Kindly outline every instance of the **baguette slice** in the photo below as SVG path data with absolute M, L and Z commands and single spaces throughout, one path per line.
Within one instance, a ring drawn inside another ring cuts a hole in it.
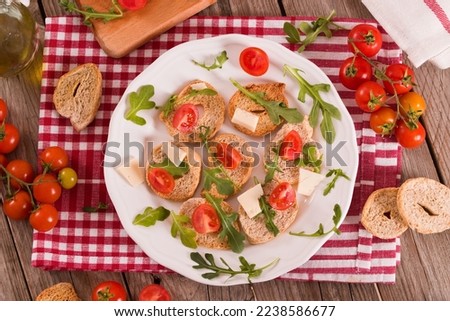
M 260 244 L 265 243 L 275 238 L 274 234 L 267 229 L 264 216 L 260 214 L 252 218 L 250 218 L 244 210 L 242 206 L 239 206 L 238 212 L 239 216 L 239 221 L 243 231 L 247 236 L 248 241 L 252 244 Z M 298 201 L 294 205 L 285 210 L 274 210 L 276 214 L 273 220 L 274 224 L 279 228 L 279 235 L 288 229 L 292 224 L 297 216 L 299 210 Z M 263 186 L 264 196 L 268 199 L 272 191 L 279 183 L 276 181 L 271 181 Z
M 232 119 L 237 108 L 239 108 L 257 115 L 259 118 L 257 126 L 254 132 L 244 127 L 233 123 L 234 127 L 245 134 L 252 136 L 259 137 L 266 135 L 276 129 L 279 125 L 274 124 L 270 119 L 268 114 L 264 107 L 258 104 L 241 92 L 238 89 L 230 99 L 228 106 L 228 112 L 230 119 Z M 287 107 L 288 102 L 285 96 L 285 83 L 266 83 L 264 84 L 250 84 L 244 87 L 252 92 L 259 92 L 265 93 L 265 99 L 269 101 L 274 101 L 283 102 Z
M 184 161 L 187 161 L 190 167 L 188 172 L 180 178 L 176 178 L 174 189 L 168 194 L 161 193 L 152 187 L 152 186 L 148 180 L 148 172 L 150 168 L 148 165 L 146 168 L 146 177 L 147 183 L 153 192 L 162 198 L 177 201 L 183 201 L 193 196 L 200 181 L 202 160 L 200 155 L 192 149 L 190 149 L 186 146 L 178 146 L 188 153 Z M 159 145 L 154 148 L 151 155 L 149 155 L 149 163 L 162 163 L 167 156 L 163 152 L 162 145 Z
M 171 136 L 178 136 L 177 141 L 184 142 L 201 142 L 201 134 L 205 132 L 204 127 L 208 127 L 210 131 L 207 138 L 210 138 L 214 136 L 222 125 L 224 121 L 226 105 L 224 99 L 211 84 L 201 80 L 195 80 L 188 83 L 177 96 L 174 105 L 174 110 L 166 117 L 162 111 L 160 114 L 160 118 L 166 126 L 168 131 Z M 173 120 L 176 110 L 186 103 L 195 104 L 199 110 L 199 117 L 195 127 L 191 133 L 182 133 L 172 125 Z M 192 86 L 196 87 L 203 84 L 208 88 L 217 92 L 218 93 L 214 95 L 196 94 L 198 95 L 189 96 L 194 90 Z
M 225 143 L 229 144 L 238 151 L 239 151 L 242 157 L 242 160 L 239 166 L 235 169 L 230 169 L 224 168 L 224 170 L 233 183 L 235 187 L 233 195 L 240 191 L 242 187 L 249 179 L 254 167 L 254 159 L 251 146 L 242 138 L 234 134 L 220 134 L 214 138 L 210 145 L 211 145 L 211 153 L 215 151 L 214 145 L 218 143 Z M 230 195 L 221 194 L 217 189 L 216 185 L 212 184 L 212 188 L 208 191 L 204 189 L 202 191 L 202 197 L 207 191 L 216 198 L 227 199 Z M 208 165 L 213 169 L 214 163 L 212 157 L 208 157 Z
M 208 233 L 204 234 L 197 233 L 196 237 L 196 241 L 199 246 L 215 249 L 230 249 L 228 242 L 226 240 L 219 238 L 219 232 Z M 191 218 L 195 210 L 199 205 L 207 203 L 207 200 L 203 198 L 191 198 L 183 203 L 180 208 L 180 214 L 185 215 Z M 233 211 L 232 207 L 226 202 L 222 202 L 222 207 L 226 213 L 232 213 Z M 234 226 L 239 232 L 239 226 L 236 220 Z M 193 229 L 191 222 L 185 226 Z
M 450 189 L 446 186 L 432 179 L 423 177 L 407 179 L 401 186 L 398 192 L 397 201 L 398 210 L 400 214 L 411 228 L 420 233 L 426 234 L 442 232 L 450 228 Z
M 400 214 L 397 207 L 397 202 L 398 188 L 383 188 L 375 191 L 369 196 L 362 210 L 361 222 L 368 232 L 381 239 L 389 239 L 397 237 L 404 233 L 408 228 L 407 224 Z
M 65 282 L 61 282 L 43 290 L 36 298 L 36 301 L 79 301 L 81 300 L 78 296 L 72 284 Z
M 53 102 L 58 113 L 62 116 L 70 119 L 71 124 L 75 130 L 79 132 L 88 126 L 94 119 L 100 106 L 102 91 L 102 75 L 95 63 L 87 63 L 76 67 L 60 77 L 55 88 L 53 96 Z

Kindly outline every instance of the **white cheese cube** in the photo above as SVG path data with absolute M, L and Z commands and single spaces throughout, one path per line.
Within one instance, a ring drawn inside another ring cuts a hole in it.
M 119 165 L 116 169 L 128 182 L 132 187 L 138 186 L 138 185 L 142 184 L 145 180 L 145 168 L 143 167 L 139 167 L 139 161 L 135 159 L 131 159 L 128 166 L 124 164 Z
M 231 122 L 237 125 L 239 125 L 253 132 L 255 131 L 259 120 L 259 116 L 247 111 L 240 108 L 237 108 L 234 113 L 233 118 L 232 116 Z
M 259 198 L 264 195 L 264 193 L 261 184 L 258 184 L 248 190 L 237 197 L 237 199 L 240 204 L 243 208 L 247 215 L 251 218 L 252 218 L 258 214 L 261 213 L 261 208 L 259 202 Z
M 190 84 L 191 89 L 196 90 L 201 90 L 206 89 L 208 88 L 206 84 L 202 82 L 198 82 L 200 83 L 195 83 L 191 85 Z
M 321 181 L 325 179 L 325 176 L 311 171 L 300 168 L 299 173 L 298 193 L 305 196 L 310 196 L 314 191 L 318 184 L 319 185 Z
M 162 149 L 164 154 L 166 154 L 169 159 L 174 165 L 178 167 L 183 161 L 186 157 L 188 153 L 184 150 L 174 145 L 170 142 L 164 142 L 162 145 Z

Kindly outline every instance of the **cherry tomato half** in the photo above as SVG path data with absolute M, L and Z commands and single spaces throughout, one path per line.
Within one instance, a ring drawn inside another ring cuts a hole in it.
M 171 297 L 169 293 L 165 288 L 160 285 L 156 284 L 150 284 L 142 289 L 139 295 L 139 301 L 171 301 Z
M 3 212 L 10 218 L 16 220 L 20 220 L 28 218 L 33 208 L 31 201 L 31 198 L 28 192 L 23 190 L 19 190 L 19 191 L 9 198 L 3 201 L 3 206 L 2 204 Z
M 383 106 L 387 98 L 386 93 L 384 89 L 381 85 L 376 82 L 372 81 L 366 81 L 357 88 L 355 92 L 355 98 L 356 102 L 360 109 L 366 112 L 373 112 L 377 110 L 382 106 Z
M 8 123 L 3 123 L 5 124 L 0 125 L 0 153 L 6 154 L 10 153 L 15 150 L 20 140 L 20 134 L 17 128 L 12 124 Z
M 46 232 L 50 230 L 55 227 L 58 222 L 59 218 L 58 212 L 54 206 L 50 204 L 40 204 L 38 208 L 32 212 L 29 218 L 30 223 L 33 228 L 41 232 Z
M 0 98 L 0 123 L 3 123 L 7 117 L 8 113 L 7 105 L 5 101 L 4 100 Z
M 123 285 L 119 282 L 110 280 L 111 281 L 105 281 L 100 283 L 93 289 L 91 297 L 93 301 L 126 301 L 127 297 L 126 291 Z
M 58 171 L 63 168 L 67 166 L 69 162 L 69 158 L 67 152 L 59 146 L 52 146 L 46 148 L 40 153 L 39 158 L 43 166 L 48 168 L 53 171 Z
M 424 142 L 426 137 L 426 133 L 425 129 L 421 123 L 417 121 L 417 128 L 411 130 L 404 121 L 400 119 L 397 123 L 395 130 L 395 135 L 400 145 L 405 148 L 416 148 L 420 146 Z
M 274 188 L 269 197 L 269 203 L 271 207 L 277 210 L 284 210 L 292 206 L 296 201 L 296 193 L 292 185 L 287 182 L 280 183 Z
M 118 0 L 118 1 L 120 5 L 123 9 L 132 10 L 137 10 L 142 8 L 147 4 L 148 0 Z
M 229 144 L 222 142 L 216 144 L 216 157 L 222 164 L 226 169 L 234 169 L 238 168 L 242 160 L 242 156 L 240 152 Z
M 301 138 L 298 132 L 294 130 L 291 130 L 285 137 L 282 142 L 280 147 L 280 151 L 279 153 L 280 157 L 286 160 L 294 160 L 300 157 L 301 153 L 302 153 L 303 143 Z
M 203 234 L 215 232 L 219 231 L 221 224 L 220 220 L 216 211 L 213 206 L 207 203 L 205 203 L 198 206 L 193 212 L 191 221 L 194 228 L 198 233 Z
M 147 176 L 147 180 L 150 185 L 158 192 L 164 194 L 168 194 L 172 192 L 175 186 L 175 181 L 173 176 L 166 170 L 162 168 L 151 168 L 148 172 Z
M 370 127 L 375 133 L 383 135 L 390 135 L 394 129 L 397 117 L 396 111 L 386 107 L 384 107 L 370 114 Z
M 367 24 L 358 24 L 349 32 L 348 37 L 348 46 L 351 52 L 355 53 L 355 47 L 360 51 L 366 56 L 371 57 L 375 56 L 380 50 L 382 45 L 382 36 L 379 30 L 375 27 L 371 25 Z
M 341 82 L 346 88 L 354 90 L 358 88 L 362 83 L 371 79 L 372 77 L 372 68 L 369 62 L 359 56 L 347 58 L 342 64 L 339 71 L 339 78 Z
M 6 167 L 6 169 L 9 173 L 11 175 L 10 180 L 10 184 L 13 188 L 18 189 L 22 186 L 18 180 L 20 180 L 26 183 L 31 183 L 34 178 L 34 171 L 32 165 L 28 161 L 19 159 L 15 159 L 10 161 Z
M 400 105 L 400 113 L 408 123 L 410 125 L 415 126 L 420 116 L 425 112 L 426 108 L 426 103 L 423 97 L 419 94 L 415 92 L 408 92 L 407 94 L 401 95 L 399 99 Z
M 73 188 L 76 184 L 78 180 L 78 178 L 77 174 L 75 170 L 69 167 L 65 167 L 58 172 L 58 180 L 61 185 L 64 189 L 69 189 Z
M 39 174 L 33 181 L 33 187 L 32 189 L 35 200 L 39 202 L 51 204 L 55 203 L 60 197 L 62 192 L 61 186 L 56 178 L 53 174 Z
M 198 121 L 199 114 L 197 106 L 193 104 L 187 103 L 180 106 L 175 112 L 172 122 L 173 127 L 177 129 L 183 133 L 188 133 L 192 132 Z
M 415 74 L 413 70 L 408 66 L 404 64 L 393 64 L 386 67 L 385 75 L 392 81 L 392 85 L 388 80 L 383 81 L 383 84 L 387 92 L 391 94 L 397 93 L 399 95 L 404 94 L 408 92 L 413 88 L 415 79 Z
M 245 49 L 240 53 L 239 61 L 241 68 L 247 73 L 254 76 L 260 76 L 267 72 L 269 65 L 269 60 L 268 56 L 265 51 L 259 48 L 255 47 L 249 47 Z

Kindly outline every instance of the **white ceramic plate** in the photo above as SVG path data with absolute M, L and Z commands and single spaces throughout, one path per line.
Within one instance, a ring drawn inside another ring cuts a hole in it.
M 160 264 L 193 280 L 210 285 L 229 285 L 247 283 L 247 276 L 221 277 L 211 280 L 204 279 L 201 274 L 210 271 L 193 269 L 194 262 L 190 258 L 190 252 L 212 253 L 220 264 L 219 256 L 224 259 L 233 267 L 239 269 L 238 257 L 241 255 L 258 267 L 265 265 L 277 258 L 279 262 L 262 273 L 260 277 L 252 279 L 252 282 L 261 282 L 273 279 L 301 265 L 317 252 L 332 234 L 317 238 L 297 237 L 284 233 L 271 242 L 259 245 L 247 245 L 240 255 L 229 251 L 200 248 L 193 250 L 183 246 L 178 238 L 172 238 L 170 231 L 171 224 L 170 219 L 148 228 L 131 224 L 134 217 L 148 206 L 156 207 L 162 205 L 177 212 L 181 203 L 163 200 L 153 194 L 145 183 L 133 189 L 111 165 L 127 156 L 146 161 L 147 151 L 158 144 L 171 139 L 164 125 L 160 122 L 158 110 L 148 110 L 138 113 L 147 120 L 147 125 L 139 126 L 124 119 L 124 114 L 128 107 L 127 97 L 130 92 L 136 91 L 143 85 L 152 84 L 155 88 L 155 96 L 151 99 L 161 106 L 173 94 L 178 92 L 188 81 L 199 79 L 212 83 L 227 102 L 236 89 L 229 81 L 230 77 L 242 84 L 269 82 L 286 82 L 286 93 L 290 106 L 299 108 L 304 114 L 308 114 L 311 106 L 311 100 L 303 104 L 296 99 L 300 87 L 292 78 L 283 74 L 282 65 L 288 64 L 304 71 L 303 75 L 311 84 L 329 83 L 332 89 L 321 97 L 339 108 L 343 119 L 335 122 L 336 140 L 332 147 L 326 145 L 320 134 L 319 128 L 315 129 L 314 138 L 323 146 L 321 150 L 324 154 L 324 167 L 321 173 L 325 173 L 332 168 L 341 168 L 350 176 L 351 181 L 340 179 L 337 186 L 326 198 L 321 194 L 327 182 L 323 183 L 303 206 L 300 213 L 289 231 L 300 231 L 315 232 L 321 222 L 326 230 L 332 227 L 333 208 L 336 203 L 340 204 L 343 213 L 342 222 L 350 206 L 358 164 L 358 154 L 354 126 L 351 118 L 328 77 L 313 63 L 273 41 L 241 35 L 231 34 L 188 42 L 175 47 L 162 55 L 131 82 L 117 106 L 111 118 L 104 172 L 107 189 L 123 226 L 132 239 L 140 246 L 145 253 Z M 268 72 L 260 77 L 253 77 L 245 73 L 239 66 L 239 53 L 248 46 L 255 46 L 263 49 L 270 57 L 270 66 Z M 192 59 L 201 62 L 213 60 L 222 50 L 226 50 L 229 58 L 222 68 L 209 71 L 193 64 Z M 237 132 L 227 118 L 219 133 L 231 132 L 243 136 L 249 141 L 262 142 L 262 139 L 255 139 Z M 265 176 L 261 162 L 252 174 L 262 181 Z M 234 196 L 229 201 L 237 211 L 237 203 Z M 252 178 L 243 190 L 253 185 Z M 263 147 L 255 150 L 262 156 Z M 336 155 L 332 152 L 332 148 L 338 151 Z

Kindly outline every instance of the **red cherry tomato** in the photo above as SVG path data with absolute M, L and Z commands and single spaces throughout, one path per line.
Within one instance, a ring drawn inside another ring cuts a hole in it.
M 19 159 L 11 160 L 6 167 L 6 170 L 11 174 L 10 180 L 10 184 L 13 188 L 18 189 L 22 186 L 19 181 L 20 180 L 26 183 L 31 183 L 34 178 L 34 171 L 32 165 L 28 161 Z M 16 177 L 18 180 L 15 179 Z
M 282 182 L 275 187 L 271 193 L 269 197 L 269 203 L 271 207 L 277 210 L 284 210 L 292 206 L 296 201 L 296 193 L 292 185 L 287 182 Z
M 32 189 L 35 200 L 39 202 L 51 204 L 55 203 L 60 197 L 62 192 L 62 188 L 57 179 L 54 175 L 50 174 L 39 174 L 33 181 L 33 187 Z
M 68 154 L 65 150 L 58 146 L 52 146 L 46 148 L 40 153 L 39 158 L 43 166 L 48 168 L 53 171 L 58 171 L 63 168 L 68 166 L 69 160 Z
M 371 25 L 367 24 L 358 24 L 349 32 L 348 37 L 348 46 L 351 52 L 355 53 L 355 47 L 360 51 L 366 56 L 371 57 L 375 56 L 380 50 L 382 45 L 382 36 L 379 30 L 375 27 Z
M 7 158 L 4 154 L 0 154 L 0 163 L 5 169 L 6 167 L 7 166 L 9 162 Z M 3 175 L 4 173 L 4 171 L 1 167 L 0 169 L 0 175 Z
M 126 301 L 127 297 L 126 291 L 123 285 L 116 281 L 105 281 L 100 283 L 93 289 L 91 297 L 93 301 Z
M 342 64 L 339 71 L 339 78 L 341 82 L 346 88 L 354 90 L 360 85 L 364 82 L 370 80 L 372 77 L 372 68 L 369 62 L 359 56 L 347 58 Z
M 123 9 L 132 10 L 137 10 L 142 8 L 146 5 L 148 0 L 118 0 L 118 1 L 120 5 Z
M 198 120 L 199 114 L 197 106 L 189 103 L 181 105 L 175 112 L 172 122 L 173 127 L 177 129 L 183 133 L 189 133 L 193 130 L 196 125 Z
M 370 114 L 370 126 L 373 131 L 378 134 L 385 135 L 390 135 L 394 129 L 397 117 L 396 111 L 386 107 L 384 107 Z
M 248 47 L 241 52 L 239 60 L 241 68 L 247 73 L 254 76 L 260 76 L 264 74 L 268 70 L 269 64 L 269 60 L 268 56 L 262 49 L 255 47 Z
M 387 92 L 391 94 L 397 93 L 399 95 L 404 94 L 410 91 L 413 87 L 415 79 L 415 75 L 413 70 L 408 66 L 404 64 L 392 64 L 387 67 L 385 73 L 388 78 L 394 83 L 392 84 L 386 80 L 382 82 Z
M 198 233 L 203 234 L 215 232 L 219 231 L 221 224 L 220 220 L 216 211 L 213 206 L 207 203 L 205 203 L 198 206 L 193 212 L 191 221 L 194 228 Z
M 236 169 L 240 164 L 242 160 L 242 156 L 240 152 L 229 144 L 222 142 L 216 144 L 216 157 L 222 164 L 225 168 L 230 169 Z
M 294 160 L 301 156 L 301 152 L 302 154 L 303 143 L 301 138 L 298 132 L 294 130 L 291 130 L 284 138 L 282 143 L 281 143 L 279 155 L 284 159 L 287 160 Z
M 421 123 L 417 122 L 417 129 L 410 129 L 402 119 L 400 119 L 397 124 L 397 126 L 395 129 L 395 135 L 400 145 L 405 148 L 415 148 L 420 146 L 424 142 L 426 137 L 426 133 L 425 129 Z
M 32 212 L 29 218 L 30 223 L 33 228 L 41 232 L 46 232 L 50 230 L 55 227 L 59 219 L 58 212 L 54 206 L 50 204 L 40 204 L 38 208 Z
M 355 98 L 356 102 L 360 109 L 366 112 L 373 112 L 377 110 L 382 106 L 383 106 L 387 98 L 386 93 L 383 87 L 379 84 L 373 81 L 367 81 L 362 84 L 356 89 L 355 94 Z
M 142 289 L 139 295 L 139 301 L 171 301 L 171 296 L 167 290 L 163 287 L 161 285 L 155 284 L 150 284 Z
M 148 172 L 147 179 L 150 185 L 158 192 L 164 194 L 168 194 L 172 192 L 175 186 L 175 181 L 173 176 L 166 170 L 162 168 L 151 168 Z
M 0 126 L 0 153 L 6 154 L 10 153 L 15 150 L 20 140 L 20 134 L 18 130 L 13 124 L 5 123 L 1 125 Z
M 8 113 L 8 111 L 6 103 L 3 99 L 0 98 L 0 123 L 3 123 L 7 117 Z
M 2 204 L 3 211 L 8 217 L 15 220 L 19 220 L 26 219 L 30 214 L 33 208 L 31 201 L 31 198 L 28 192 L 23 190 L 20 190 L 12 196 L 3 201 L 3 206 Z

